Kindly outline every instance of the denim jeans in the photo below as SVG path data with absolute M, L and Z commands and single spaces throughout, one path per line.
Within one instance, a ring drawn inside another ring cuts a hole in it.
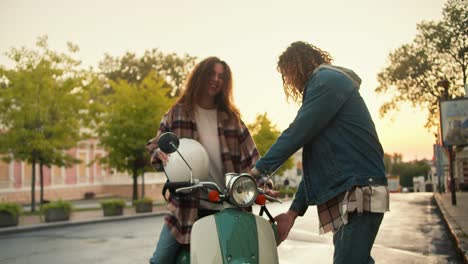
M 150 264 L 170 264 L 175 263 L 178 252 L 181 246 L 176 240 L 170 232 L 165 223 L 164 222 L 157 246 L 150 260 Z
M 182 246 L 173 236 L 167 227 L 168 226 L 164 223 L 159 239 L 157 246 L 150 260 L 150 264 L 170 264 L 175 263 L 177 259 L 177 255 Z M 214 214 L 220 211 L 217 210 L 200 209 L 198 211 L 198 217 L 199 219 L 206 216 Z
M 333 236 L 334 248 L 334 257 L 333 264 L 339 264 L 345 263 L 348 264 L 371 264 L 376 263 L 370 254 L 384 214 L 380 213 L 363 212 L 362 214 L 354 213 L 348 213 L 348 222 L 346 225 L 342 225 L 338 231 Z

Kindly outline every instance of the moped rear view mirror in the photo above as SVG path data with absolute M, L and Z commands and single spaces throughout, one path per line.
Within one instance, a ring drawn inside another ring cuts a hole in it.
M 166 152 L 164 153 L 170 154 L 175 152 L 179 153 L 178 154 L 184 162 L 189 169 L 190 171 L 190 180 L 189 184 L 190 184 L 194 183 L 193 174 L 193 169 L 185 159 L 178 149 L 180 144 L 179 138 L 174 133 L 170 132 L 166 132 L 161 135 L 158 140 L 158 145 L 161 151 Z
M 180 143 L 178 138 L 174 133 L 170 132 L 166 132 L 161 135 L 158 140 L 158 145 L 161 151 L 165 153 L 170 154 L 177 151 L 178 148 Z

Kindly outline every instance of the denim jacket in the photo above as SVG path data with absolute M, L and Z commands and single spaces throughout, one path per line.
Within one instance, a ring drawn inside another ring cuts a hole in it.
M 305 85 L 302 104 L 294 120 L 271 147 L 265 156 L 256 162 L 256 169 L 264 173 L 272 172 L 297 151 L 302 147 L 304 152 L 302 156 L 304 175 L 290 209 L 303 215 L 309 205 L 322 204 L 341 193 L 349 190 L 354 186 L 373 185 L 378 186 L 387 185 L 383 160 L 383 150 L 378 138 L 375 127 L 368 110 L 359 92 L 360 78 L 352 71 L 344 68 L 328 65 L 321 65 L 314 72 Z

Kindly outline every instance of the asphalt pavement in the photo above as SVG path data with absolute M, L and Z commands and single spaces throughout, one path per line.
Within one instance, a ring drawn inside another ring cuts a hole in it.
M 123 211 L 123 215 L 119 216 L 104 216 L 100 204 L 100 200 L 78 200 L 76 201 L 71 201 L 75 210 L 72 212 L 68 221 L 49 222 L 45 222 L 42 215 L 24 215 L 20 216 L 18 226 L 0 228 L 0 235 L 50 228 L 78 225 L 97 223 L 102 222 L 119 221 L 137 218 L 150 217 L 167 213 L 166 204 L 162 202 L 153 203 L 153 211 L 146 213 L 137 213 L 134 207 L 131 207 L 131 201 L 126 200 L 126 207 Z M 29 207 L 23 208 L 26 212 L 29 208 Z
M 155 204 L 153 207 L 153 212 L 147 213 L 136 213 L 133 207 L 126 207 L 122 216 L 104 217 L 99 205 L 99 201 L 94 200 L 88 201 L 74 201 L 73 203 L 75 208 L 88 209 L 83 211 L 73 211 L 69 221 L 46 223 L 40 215 L 26 215 L 20 216 L 19 226 L 0 228 L 0 235 L 41 229 L 93 223 L 112 221 L 126 220 L 136 218 L 150 217 L 157 215 L 161 215 L 167 212 L 164 204 Z M 446 223 L 452 237 L 457 247 L 458 252 L 462 257 L 465 263 L 467 263 L 468 249 L 468 192 L 456 192 L 457 205 L 452 205 L 451 193 L 434 193 L 434 197 Z M 126 205 L 130 205 L 129 200 Z

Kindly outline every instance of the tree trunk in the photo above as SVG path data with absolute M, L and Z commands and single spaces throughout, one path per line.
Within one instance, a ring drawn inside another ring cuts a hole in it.
M 142 182 L 141 193 L 141 197 L 144 198 L 145 196 L 145 180 L 144 175 L 145 177 L 145 173 L 143 170 L 142 177 Z
M 137 171 L 135 168 L 133 171 L 133 193 L 132 198 L 133 200 L 137 200 L 138 198 L 138 189 L 137 180 L 138 174 L 137 176 Z
M 40 176 L 40 206 L 42 206 L 44 202 L 44 186 L 43 169 L 43 163 L 44 162 L 40 161 L 40 172 L 39 170 Z
M 37 160 L 33 159 L 32 163 L 32 167 L 31 184 L 31 212 L 35 212 L 35 169 L 36 161 Z

